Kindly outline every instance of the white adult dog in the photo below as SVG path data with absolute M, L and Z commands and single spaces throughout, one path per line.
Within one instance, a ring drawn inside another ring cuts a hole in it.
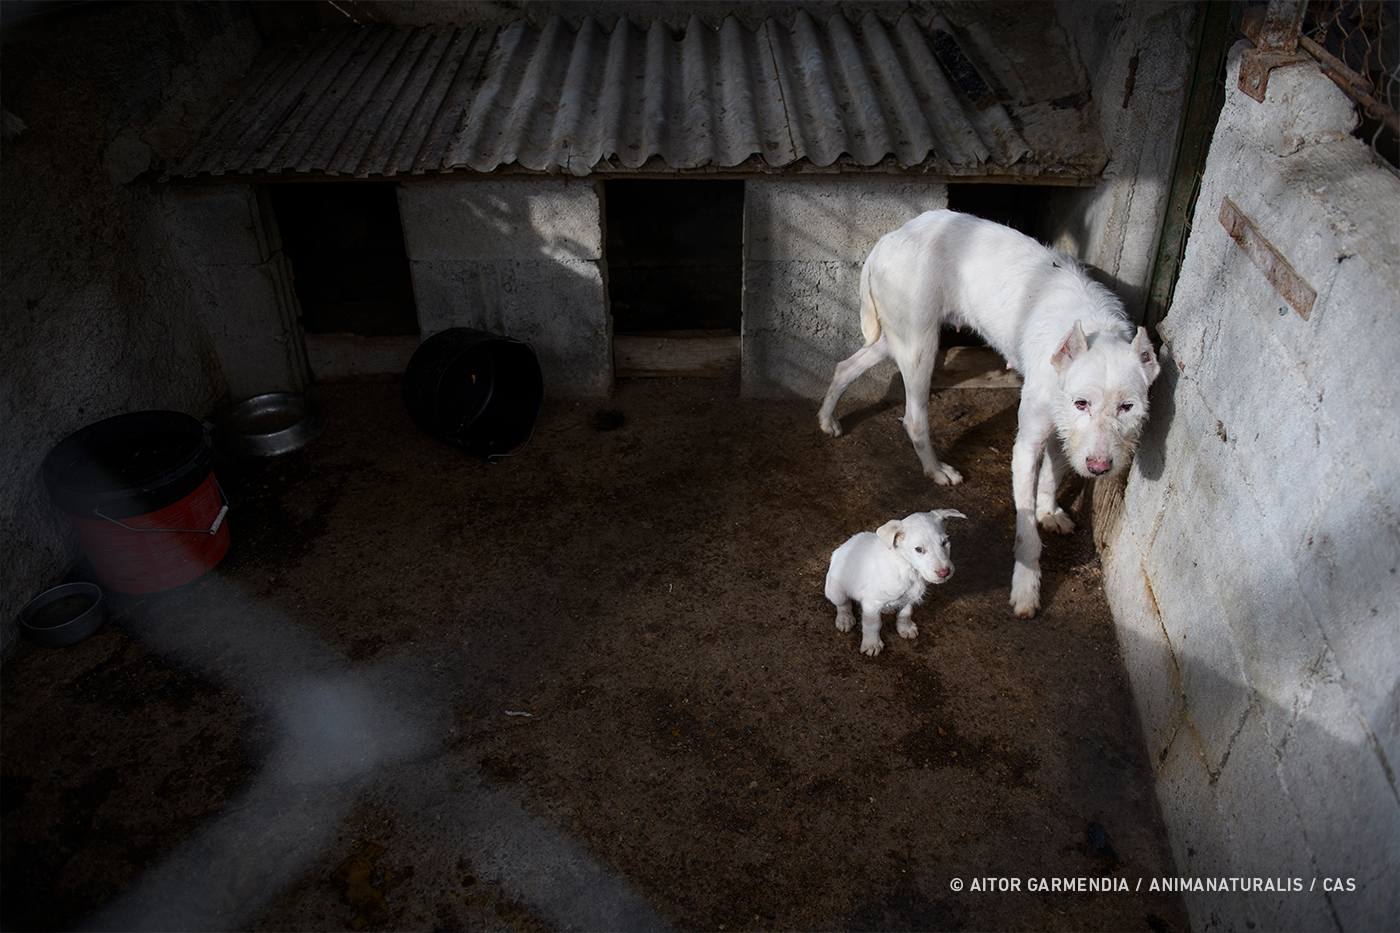
M 1011 603 L 1017 617 L 1031 618 L 1039 609 L 1041 543 L 1036 521 L 1055 532 L 1071 533 L 1074 524 L 1055 500 L 1066 462 L 1080 475 L 1092 478 L 1115 474 L 1131 459 L 1148 414 L 1148 388 L 1161 370 L 1145 329 L 1130 326 L 1118 298 L 1090 278 L 1075 260 L 1003 225 L 948 210 L 926 212 L 877 241 L 861 273 L 861 327 L 867 345 L 837 366 L 819 415 L 822 430 L 835 437 L 842 432 L 833 410 L 849 385 L 872 366 L 890 357 L 898 364 L 906 387 L 905 427 L 927 475 L 940 484 L 959 484 L 962 475 L 936 456 L 929 442 L 928 402 L 941 325 L 968 326 L 981 335 L 1024 378 L 1011 469 L 1017 524 Z
M 954 570 L 949 554 L 949 541 L 943 523 L 946 518 L 966 518 L 960 511 L 936 510 L 889 521 L 875 531 L 855 534 L 832 553 L 824 594 L 837 607 L 836 628 L 843 633 L 853 629 L 852 599 L 861 604 L 862 653 L 874 657 L 885 647 L 880 637 L 881 613 L 897 608 L 897 633 L 908 640 L 917 637 L 918 630 L 912 619 L 913 607 L 921 603 L 928 585 L 944 583 Z

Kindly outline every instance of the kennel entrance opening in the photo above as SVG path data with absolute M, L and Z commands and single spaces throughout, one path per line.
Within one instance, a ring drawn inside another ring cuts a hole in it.
M 738 369 L 742 312 L 743 182 L 730 180 L 650 179 L 606 180 L 604 190 L 609 309 L 613 319 L 615 369 L 618 376 L 676 375 L 723 376 Z

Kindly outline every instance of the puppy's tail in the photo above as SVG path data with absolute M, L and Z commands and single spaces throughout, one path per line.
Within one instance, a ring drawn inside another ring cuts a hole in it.
M 862 333 L 865 339 L 865 346 L 870 347 L 880 338 L 882 330 L 878 312 L 878 308 L 870 285 L 870 272 L 872 263 L 867 260 L 862 269 L 860 279 L 861 317 L 860 321 Z

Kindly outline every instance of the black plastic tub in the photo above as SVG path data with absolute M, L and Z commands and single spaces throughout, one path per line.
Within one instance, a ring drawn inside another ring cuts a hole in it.
M 440 440 L 490 462 L 517 451 L 531 438 L 543 401 L 543 378 L 534 351 L 522 341 L 470 328 L 453 328 L 436 333 L 424 341 L 413 354 L 404 376 L 404 402 L 409 415 L 421 430 Z

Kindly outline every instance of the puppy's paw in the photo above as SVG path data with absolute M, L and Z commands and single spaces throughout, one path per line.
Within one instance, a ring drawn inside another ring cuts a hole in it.
M 906 639 L 915 639 L 918 635 L 918 629 L 916 624 L 911 621 L 908 622 L 900 621 L 897 624 L 897 631 L 900 636 Z
M 842 429 L 840 423 L 835 417 L 820 417 L 820 425 L 823 432 L 832 437 L 840 437 L 842 434 Z
M 882 650 L 884 646 L 883 641 L 877 636 L 873 638 L 863 638 L 860 650 L 864 654 L 873 657 L 877 656 Z
M 835 624 L 837 630 L 843 633 L 851 631 L 854 625 L 854 616 L 852 612 L 839 609 L 836 617 Z
M 948 464 L 940 462 L 931 470 L 926 470 L 926 475 L 933 479 L 936 485 L 956 485 L 962 483 L 963 479 L 960 473 Z
M 1051 512 L 1037 512 L 1037 521 L 1048 531 L 1061 534 L 1069 534 L 1074 531 L 1075 525 L 1073 521 L 1063 509 L 1057 507 Z

